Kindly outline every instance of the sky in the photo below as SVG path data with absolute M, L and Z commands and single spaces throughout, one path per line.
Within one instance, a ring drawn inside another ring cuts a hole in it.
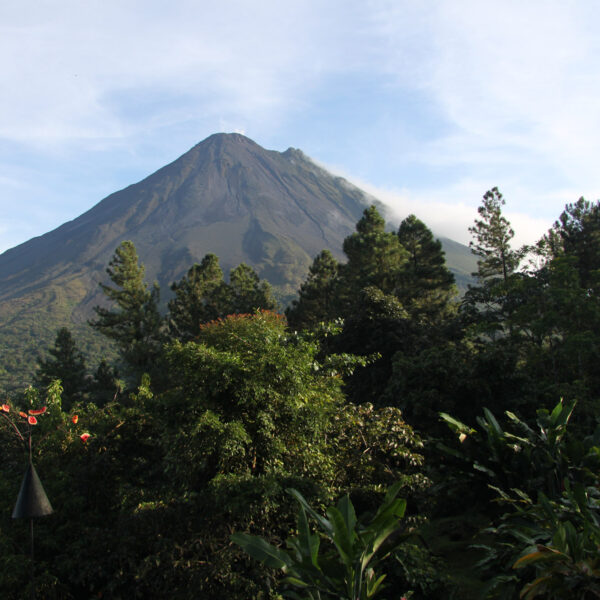
M 600 2 L 592 1 L 348 0 L 169 0 L 1 0 L 0 15 L 0 253 L 80 215 L 109 194 L 141 180 L 215 132 L 241 132 L 267 149 L 282 151 L 294 146 L 334 173 L 344 176 L 387 204 L 399 219 L 413 212 L 436 233 L 466 243 L 484 192 L 497 185 L 506 199 L 505 214 L 516 230 L 515 245 L 534 242 L 548 229 L 566 206 L 582 196 L 593 201 L 600 199 L 600 35 Z

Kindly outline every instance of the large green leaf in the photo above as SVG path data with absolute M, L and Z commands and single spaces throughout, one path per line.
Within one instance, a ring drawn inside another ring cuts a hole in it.
M 320 542 L 318 535 L 314 534 L 311 534 L 305 510 L 301 505 L 298 516 L 298 529 L 299 533 L 297 538 L 297 549 L 304 560 L 310 561 L 311 564 L 318 568 L 318 553 Z
M 318 523 L 321 528 L 330 538 L 333 534 L 333 529 L 331 523 L 326 519 L 313 510 L 305 499 L 300 492 L 292 488 L 288 488 L 286 491 L 295 498 L 308 513 Z
M 347 528 L 344 518 L 338 509 L 334 507 L 327 508 L 327 515 L 328 515 L 333 528 L 333 532 L 332 539 L 344 563 L 347 567 L 351 566 L 354 559 L 353 543 L 352 534 Z
M 286 569 L 293 565 L 293 561 L 288 553 L 270 544 L 259 537 L 243 533 L 233 533 L 230 540 L 242 547 L 247 553 L 267 566 L 276 569 Z
M 355 510 L 353 505 L 348 495 L 346 493 L 339 501 L 337 507 L 339 511 L 344 519 L 346 527 L 349 532 L 354 532 L 357 521 Z

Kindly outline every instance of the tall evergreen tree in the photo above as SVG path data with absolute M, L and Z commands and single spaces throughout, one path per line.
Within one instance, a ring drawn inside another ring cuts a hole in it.
M 242 313 L 251 313 L 258 309 L 270 310 L 274 310 L 279 306 L 273 295 L 271 285 L 265 281 L 261 282 L 257 274 L 252 268 L 242 262 L 234 269 L 230 271 L 229 292 L 229 309 L 225 314 Z
M 91 402 L 100 407 L 117 398 L 120 390 L 120 383 L 118 379 L 118 373 L 116 369 L 109 364 L 107 360 L 103 358 L 100 362 L 94 374 L 89 387 L 89 398 Z
M 582 287 L 587 288 L 598 285 L 598 279 L 600 267 L 600 202 L 592 203 L 582 197 L 575 203 L 566 205 L 565 209 L 556 222 L 546 238 L 549 243 L 554 258 L 561 256 L 570 256 L 574 258 Z
M 219 258 L 213 254 L 207 254 L 202 260 L 200 264 L 194 264 L 180 281 L 172 284 L 171 290 L 175 292 L 175 297 L 168 303 L 169 313 L 169 327 L 172 334 L 184 341 L 194 339 L 200 331 L 201 324 L 222 316 L 229 302 L 229 290 L 223 279 L 223 273 L 219 265 Z
M 401 222 L 398 232 L 398 236 L 401 244 L 408 253 L 408 259 L 400 274 L 397 296 L 412 317 L 431 324 L 436 323 L 448 316 L 451 311 L 451 303 L 456 294 L 454 275 L 446 268 L 445 255 L 440 241 L 434 238 L 430 229 L 414 215 L 410 215 Z
M 484 194 L 482 204 L 478 209 L 479 219 L 475 219 L 475 225 L 469 228 L 469 232 L 473 234 L 475 240 L 470 243 L 471 250 L 479 257 L 477 277 L 482 280 L 491 277 L 501 277 L 505 283 L 512 273 L 516 271 L 523 256 L 522 252 L 513 250 L 510 244 L 515 232 L 506 218 L 502 215 L 502 208 L 505 204 L 505 200 L 496 186 Z
M 343 249 L 349 261 L 340 268 L 341 280 L 341 293 L 344 314 L 351 314 L 353 306 L 362 290 L 368 287 L 376 287 L 385 294 L 394 293 L 397 286 L 398 278 L 407 259 L 407 253 L 401 245 L 398 237 L 395 233 L 385 231 L 385 221 L 373 204 L 365 210 L 362 217 L 356 225 L 356 231 L 344 240 Z
M 339 266 L 338 262 L 329 250 L 323 250 L 314 260 L 310 268 L 306 281 L 301 285 L 298 299 L 293 301 L 286 311 L 286 316 L 291 327 L 299 329 L 311 328 L 321 322 L 332 320 L 339 316 L 339 304 L 337 296 Z
M 82 400 L 87 389 L 86 368 L 84 356 L 77 348 L 70 330 L 64 327 L 58 330 L 54 346 L 48 349 L 50 355 L 47 359 L 39 358 L 38 363 L 39 370 L 37 376 L 37 382 L 40 386 L 47 387 L 54 379 L 60 379 L 63 390 L 62 397 L 63 409 L 69 410 L 73 403 Z
M 92 327 L 116 342 L 122 359 L 131 376 L 137 379 L 143 373 L 152 373 L 159 357 L 163 340 L 162 319 L 158 311 L 159 288 L 156 282 L 150 290 L 144 281 L 144 266 L 138 263 L 138 254 L 132 241 L 124 241 L 118 246 L 106 272 L 115 286 L 100 284 L 105 295 L 113 302 L 114 308 L 105 308 L 97 305 L 94 309 L 98 318 L 90 323 Z

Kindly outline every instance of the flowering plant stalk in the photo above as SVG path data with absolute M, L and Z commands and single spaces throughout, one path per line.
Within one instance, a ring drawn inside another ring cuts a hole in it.
M 29 461 L 31 464 L 33 448 L 32 433 L 33 427 L 38 426 L 38 418 L 48 413 L 48 406 L 45 405 L 38 408 L 31 408 L 26 411 L 12 407 L 8 401 L 0 405 L 0 415 L 9 425 L 14 432 L 16 436 L 23 444 L 28 455 Z M 52 383 L 48 388 L 47 393 L 47 400 L 52 404 L 57 404 L 60 409 L 60 395 L 62 388 L 58 380 Z M 30 386 L 25 392 L 31 406 L 37 401 L 37 395 L 34 389 Z M 90 433 L 83 433 L 79 438 L 85 443 L 90 438 Z M 79 419 L 77 414 L 70 415 L 70 420 L 73 424 L 77 424 Z M 39 443 L 49 435 L 48 431 L 38 442 Z M 63 423 L 58 423 L 59 429 Z M 12 416 L 18 416 L 19 420 Z M 26 426 L 26 430 L 22 429 Z

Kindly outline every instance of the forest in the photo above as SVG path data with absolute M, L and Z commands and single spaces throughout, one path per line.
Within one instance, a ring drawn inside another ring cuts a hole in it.
M 476 281 L 461 298 L 439 242 L 425 224 L 412 214 L 392 231 L 374 205 L 367 208 L 344 244 L 344 263 L 324 249 L 315 259 L 296 299 L 283 311 L 269 285 L 242 263 L 225 277 L 216 255 L 208 254 L 172 287 L 166 311 L 160 310 L 160 289 L 147 283 L 134 244 L 124 241 L 115 251 L 102 288 L 106 301 L 88 324 L 114 342 L 119 357 L 89 368 L 69 328 L 59 329 L 54 345 L 39 358 L 36 378 L 28 389 L 1 399 L 3 474 L 0 484 L 0 594 L 4 598 L 86 599 L 90 598 L 366 600 L 600 598 L 600 433 L 598 406 L 600 395 L 600 204 L 582 199 L 567 205 L 550 230 L 534 245 L 516 249 L 501 192 L 495 187 L 484 195 L 471 229 L 471 247 L 478 259 Z M 35 520 L 35 561 L 31 578 L 30 521 L 11 518 L 32 442 L 31 457 L 55 512 Z

